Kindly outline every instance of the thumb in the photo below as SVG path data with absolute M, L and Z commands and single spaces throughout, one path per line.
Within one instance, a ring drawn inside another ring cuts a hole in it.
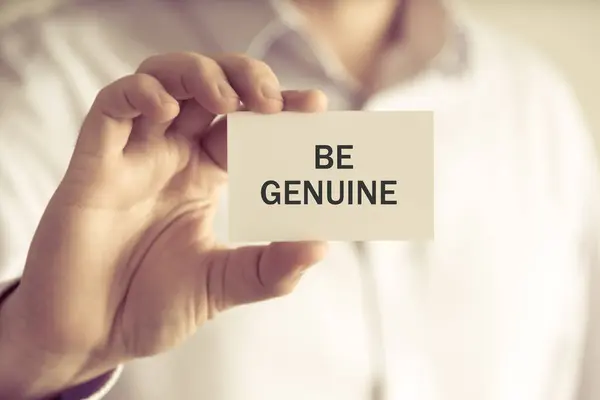
M 295 287 L 304 271 L 324 258 L 327 246 L 325 242 L 278 242 L 263 246 L 249 246 L 232 249 L 213 250 L 204 256 L 208 266 L 206 287 L 210 311 L 210 316 L 234 306 L 256 302 L 289 294 Z

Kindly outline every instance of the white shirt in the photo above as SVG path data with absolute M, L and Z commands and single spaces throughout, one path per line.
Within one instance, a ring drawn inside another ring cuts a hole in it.
M 351 243 L 333 243 L 327 259 L 307 274 L 296 291 L 287 297 L 229 311 L 200 329 L 187 343 L 169 353 L 129 363 L 104 399 L 311 400 L 368 400 L 374 379 L 382 374 L 386 400 L 590 400 L 600 397 L 588 375 L 600 372 L 593 342 L 593 290 L 596 246 L 599 226 L 596 165 L 591 137 L 582 123 L 572 92 L 557 73 L 537 56 L 458 13 L 456 20 L 461 32 L 454 65 L 445 59 L 408 84 L 392 85 L 370 98 L 362 108 L 370 110 L 424 109 L 435 110 L 435 241 L 430 243 L 377 242 L 366 244 L 364 258 Z M 150 54 L 184 50 L 206 53 L 244 52 L 268 62 L 286 88 L 320 88 L 327 93 L 332 109 L 357 108 L 351 84 L 325 49 L 312 45 L 293 27 L 294 23 L 267 3 L 207 0 L 183 2 L 133 1 L 67 9 L 41 21 L 23 21 L 2 32 L 0 54 L 0 281 L 20 276 L 31 237 L 46 204 L 66 168 L 80 124 L 99 88 L 130 72 Z M 220 212 L 215 227 L 218 236 L 226 237 L 226 213 Z

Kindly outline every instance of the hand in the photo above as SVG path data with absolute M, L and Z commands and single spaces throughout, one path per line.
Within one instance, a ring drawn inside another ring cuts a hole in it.
M 275 113 L 285 110 L 308 112 L 324 111 L 327 103 L 322 92 L 281 92 L 276 76 L 266 64 L 236 54 L 213 59 L 198 54 L 155 55 L 142 63 L 137 73 L 112 83 L 99 93 L 82 127 L 68 170 L 46 209 L 31 246 L 21 283 L 5 304 L 1 315 L 0 352 L 7 349 L 0 361 L 0 389 L 12 385 L 22 397 L 46 395 L 92 378 L 133 358 L 149 356 L 169 350 L 193 334 L 203 323 L 230 307 L 287 294 L 293 289 L 302 271 L 319 261 L 324 255 L 324 243 L 273 243 L 267 246 L 229 248 L 216 242 L 211 227 L 220 189 L 226 182 L 226 118 L 216 121 L 216 116 L 244 109 L 262 113 Z M 29 362 L 29 376 L 6 383 L 8 353 L 19 363 Z

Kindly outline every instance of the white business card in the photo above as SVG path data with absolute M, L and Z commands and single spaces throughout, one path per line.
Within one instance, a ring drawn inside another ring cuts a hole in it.
M 286 112 L 269 115 L 242 112 L 228 115 L 229 235 L 232 242 L 295 241 L 306 240 L 351 241 L 387 240 L 432 240 L 434 235 L 434 166 L 433 113 L 426 111 L 367 112 L 363 111 L 343 111 L 318 113 L 298 113 Z

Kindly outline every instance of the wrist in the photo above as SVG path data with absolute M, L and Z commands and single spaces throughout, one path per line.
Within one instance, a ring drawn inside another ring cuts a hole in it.
M 31 338 L 27 331 L 24 314 L 19 304 L 17 291 L 15 287 L 6 294 L 0 303 L 0 398 L 6 398 L 34 400 L 48 399 L 63 391 L 100 375 L 105 371 L 99 372 L 95 375 L 81 366 L 87 365 L 87 357 L 83 356 L 60 354 L 51 354 L 40 349 Z

